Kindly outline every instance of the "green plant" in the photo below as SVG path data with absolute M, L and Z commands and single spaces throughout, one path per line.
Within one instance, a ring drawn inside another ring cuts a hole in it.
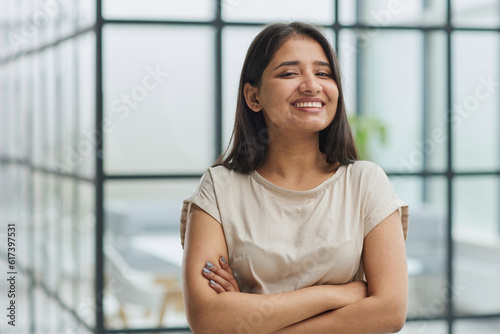
M 381 120 L 373 116 L 350 114 L 348 116 L 348 120 L 351 127 L 358 154 L 361 160 L 370 160 L 369 148 L 371 143 L 373 143 L 374 139 L 378 139 L 379 144 L 385 144 L 387 141 L 387 127 Z

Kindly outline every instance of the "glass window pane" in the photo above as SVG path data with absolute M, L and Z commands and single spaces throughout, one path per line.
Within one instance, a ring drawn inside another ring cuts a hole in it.
M 452 0 L 452 24 L 458 26 L 498 27 L 500 22 L 500 3 L 495 0 Z
M 35 332 L 36 334 L 57 333 L 55 326 L 56 326 L 55 320 L 59 319 L 58 318 L 58 309 L 56 309 L 57 306 L 53 300 L 41 288 L 37 288 L 33 291 L 35 291 L 35 324 L 36 322 Z
M 410 176 L 388 176 L 392 187 L 398 197 L 404 201 L 409 204 L 420 203 L 422 202 L 423 194 L 423 183 L 422 179 L 416 177 Z
M 483 177 L 461 177 L 456 180 L 455 196 L 454 209 L 455 220 L 454 225 L 454 236 L 478 242 L 483 241 L 493 241 L 498 236 L 500 229 L 497 217 L 499 216 L 498 201 L 498 192 L 500 188 L 499 180 L 495 177 L 491 176 Z
M 33 199 L 34 203 L 33 212 L 33 242 L 34 240 L 33 247 L 34 248 L 33 273 L 36 279 L 40 281 L 43 273 L 42 251 L 44 234 L 43 233 L 43 229 L 44 211 L 46 207 L 44 203 L 43 198 L 44 191 L 42 183 L 42 174 L 34 171 L 33 176 Z
M 74 49 L 77 45 L 73 39 L 60 45 L 60 58 L 61 74 L 59 92 L 60 90 L 59 98 L 61 118 L 59 121 L 62 132 L 58 156 L 55 162 L 55 169 L 65 174 L 75 172 L 73 162 L 67 152 L 74 152 L 77 132 L 75 115 L 76 99 L 76 83 L 77 81 Z
M 49 44 L 55 42 L 60 36 L 60 10 L 58 5 L 56 1 L 50 2 L 46 2 L 40 1 L 39 6 L 36 7 L 34 16 L 40 21 L 35 20 L 32 22 L 38 22 L 34 25 L 44 32 L 45 37 L 45 43 Z
M 31 12 L 30 17 L 27 22 L 22 25 L 20 33 L 21 38 L 22 42 L 17 44 L 23 44 L 22 48 L 29 49 L 38 48 L 43 46 L 47 44 L 50 36 L 48 30 L 48 18 L 43 10 L 33 10 L 32 8 Z M 36 4 L 41 7 L 43 3 L 35 0 Z
M 73 239 L 77 242 L 76 251 L 76 262 L 78 279 L 76 283 L 78 286 L 79 294 L 77 304 L 76 312 L 90 327 L 95 326 L 95 312 L 93 304 L 95 300 L 95 200 L 95 185 L 85 182 L 80 182 L 78 191 L 78 217 L 77 224 L 73 226 L 78 237 Z
M 78 61 L 78 76 L 79 84 L 78 100 L 79 128 L 78 139 L 75 147 L 71 150 L 65 149 L 63 160 L 79 170 L 80 175 L 91 177 L 95 176 L 95 144 L 100 138 L 99 134 L 96 134 L 95 127 L 95 44 L 95 34 L 92 32 L 78 38 L 78 46 L 79 50 Z
M 62 60 L 63 54 L 62 49 L 63 45 L 59 45 L 55 47 L 54 64 L 55 71 L 54 76 L 54 112 L 53 110 L 54 119 L 53 130 L 54 128 L 53 141 L 54 155 L 53 159 L 50 163 L 51 167 L 57 161 L 62 161 L 64 142 L 62 141 L 63 125 L 67 112 L 62 109 L 62 104 L 63 98 L 61 93 L 63 92 L 63 76 L 65 75 Z
M 22 332 L 28 333 L 30 328 L 32 319 L 31 320 L 29 308 L 31 305 L 29 297 L 29 292 L 31 289 L 31 281 L 30 277 L 26 274 L 19 275 L 20 279 L 16 283 L 18 284 L 17 288 L 18 294 L 16 297 L 18 303 L 19 311 L 20 316 L 16 318 L 16 327 L 14 328 L 10 326 L 13 334 L 16 334 Z M 7 289 L 2 291 L 8 291 Z
M 447 152 L 447 100 L 446 61 L 446 36 L 444 32 L 433 32 L 424 35 L 424 43 L 427 60 L 425 67 L 425 92 L 427 100 L 424 112 L 426 119 L 425 139 L 420 148 L 421 151 L 426 153 L 426 168 L 433 170 L 442 171 L 446 170 Z M 416 154 L 413 158 L 417 158 Z
M 5 121 L 1 122 L 0 123 L 0 157 L 6 157 L 7 131 L 7 125 L 5 120 L 8 116 L 7 115 L 7 110 L 9 109 L 7 101 L 8 87 L 8 83 L 7 66 L 0 66 L 0 118 Z
M 43 282 L 49 289 L 53 293 L 57 295 L 58 293 L 60 263 L 59 256 L 60 252 L 59 247 L 59 243 L 60 239 L 58 234 L 59 218 L 60 211 L 59 204 L 59 197 L 56 191 L 56 178 L 52 175 L 43 175 L 42 188 L 44 191 L 44 207 L 46 211 L 43 222 L 43 234 L 44 236 L 42 250 L 43 254 L 42 255 L 44 270 L 44 274 L 42 277 Z
M 68 333 L 72 333 L 85 334 L 89 333 L 87 329 L 75 318 L 73 314 L 66 310 L 61 309 L 58 316 L 59 324 L 59 328 L 57 334 Z
M 454 327 L 454 333 L 457 334 L 482 333 L 480 334 L 497 334 L 500 327 L 500 319 L 490 319 L 468 320 L 459 320 L 455 322 Z
M 446 256 L 446 204 L 444 200 L 446 196 L 446 180 L 442 178 L 428 178 L 425 182 L 419 177 L 390 177 L 391 183 L 398 197 L 410 205 L 410 223 L 406 244 L 408 264 L 409 282 L 408 309 L 408 318 L 438 317 L 443 315 L 445 311 L 446 300 L 442 297 L 447 285 L 445 280 Z M 427 193 L 432 195 L 423 199 L 424 185 Z
M 341 24 L 346 25 L 350 25 L 355 23 L 356 19 L 356 3 L 355 1 L 343 0 L 338 0 L 339 2 L 339 20 Z
M 7 219 L 14 222 L 18 221 L 19 215 L 19 196 L 21 195 L 22 187 L 20 189 L 21 183 L 18 177 L 20 171 L 18 165 L 14 164 L 7 164 L 5 167 L 9 180 L 6 182 L 8 191 L 5 192 L 5 201 L 6 207 L 3 209 L 6 214 L 1 217 L 7 217 Z
M 238 0 L 221 0 L 222 4 L 222 17 L 224 21 L 243 22 L 247 21 L 254 22 L 260 22 L 267 23 L 271 21 L 290 21 L 297 20 L 313 22 L 317 24 L 321 24 L 328 25 L 333 23 L 334 17 L 334 12 L 333 1 L 329 0 L 311 0 L 307 2 L 300 1 L 278 0 L 269 1 L 263 0 L 254 0 L 250 1 Z
M 35 312 L 36 334 L 43 334 L 50 333 L 51 331 L 49 319 L 49 308 L 50 308 L 49 304 L 50 302 L 48 297 L 44 291 L 40 288 L 34 288 L 35 302 L 34 308 Z
M 499 142 L 498 131 L 500 122 L 499 117 L 499 96 L 498 92 L 499 78 L 499 37 L 497 33 L 483 32 L 479 33 L 465 32 L 455 32 L 452 37 L 453 51 L 453 115 L 452 124 L 454 133 L 453 158 L 453 163 L 456 169 L 465 170 L 475 169 L 480 170 L 499 169 Z
M 339 0 L 339 10 L 342 15 L 340 16 L 342 24 L 354 24 L 356 19 L 356 15 L 359 15 L 359 22 L 376 26 L 399 25 L 440 25 L 445 23 L 446 17 L 446 1 L 423 1 L 403 0 L 393 1 L 379 0 L 361 1 Z M 359 8 L 356 8 L 356 3 L 360 4 Z
M 31 128 L 32 126 L 32 163 L 38 167 L 42 166 L 43 152 L 42 153 L 44 130 L 44 118 L 45 120 L 44 112 L 45 108 L 44 105 L 46 90 L 46 86 L 43 82 L 45 77 L 44 70 L 44 59 L 43 54 L 36 54 L 34 60 L 34 77 L 33 112 Z
M 15 205 L 16 217 L 14 221 L 17 225 L 18 234 L 22 237 L 16 239 L 18 245 L 18 249 L 23 251 L 17 254 L 18 261 L 25 267 L 31 267 L 32 263 L 31 246 L 30 239 L 31 235 L 30 218 L 30 208 L 28 205 L 28 197 L 31 196 L 29 187 L 30 179 L 30 171 L 28 166 L 23 165 L 13 166 L 16 182 L 15 189 L 16 203 Z M 2 213 L 6 211 L 2 208 Z M 8 220 L 4 220 L 4 222 L 8 222 Z
M 77 186 L 75 180 L 68 178 L 61 178 L 62 203 L 61 204 L 61 221 L 59 226 L 60 252 L 59 260 L 60 264 L 60 273 L 59 296 L 64 303 L 70 307 L 76 307 L 76 296 L 75 292 L 76 288 L 75 283 L 77 276 L 76 258 L 74 229 L 73 227 L 75 215 L 76 196 Z
M 43 122 L 44 130 L 44 147 L 42 147 L 44 156 L 43 165 L 47 167 L 52 166 L 55 159 L 56 148 L 55 141 L 56 107 L 56 99 L 57 95 L 55 86 L 56 74 L 56 61 L 54 48 L 50 48 L 45 51 L 45 80 L 43 83 L 45 86 L 45 104 L 42 106 L 45 108 L 44 112 L 45 118 Z
M 250 27 L 231 27 L 229 28 L 224 28 L 222 32 L 222 64 L 223 68 L 222 72 L 223 76 L 222 80 L 223 102 L 223 138 L 224 148 L 228 143 L 233 129 L 235 117 L 235 113 L 240 75 L 244 60 L 249 46 L 254 38 L 262 28 Z
M 54 50 L 51 48 L 42 52 L 37 59 L 36 68 L 39 73 L 36 83 L 35 94 L 35 104 L 33 124 L 34 127 L 33 158 L 35 166 L 52 167 L 55 163 L 55 143 L 54 138 L 55 112 L 55 101 L 56 95 L 55 91 Z
M 11 186 L 9 181 L 8 180 L 10 172 L 7 164 L 1 163 L 0 166 L 0 186 L 7 191 L 11 190 Z M 0 207 L 4 213 L 4 215 L 7 221 L 13 219 L 13 215 L 8 208 L 10 203 L 9 204 L 8 196 L 4 195 L 3 191 L 1 194 L 0 192 Z M 7 192 L 4 193 L 7 194 Z
M 380 32 L 374 35 L 359 36 L 362 40 L 363 46 L 359 54 L 361 62 L 360 102 L 361 113 L 369 117 L 373 117 L 386 128 L 387 140 L 383 145 L 380 141 L 378 127 L 372 127 L 368 147 L 371 159 L 386 169 L 407 172 L 421 169 L 423 164 L 423 153 L 421 149 L 422 128 L 423 94 L 423 72 L 422 47 L 423 37 L 421 33 L 412 31 L 403 32 Z
M 45 307 L 49 308 L 48 309 L 48 319 L 46 319 L 49 325 L 49 331 L 46 333 L 60 333 L 60 327 L 62 307 L 59 304 L 53 297 L 49 297 L 48 299 L 48 303 Z
M 10 48 L 11 50 L 10 42 L 8 38 L 8 34 L 4 33 L 0 35 L 0 58 L 4 58 L 11 52 Z M 5 31 L 10 30 L 12 30 L 11 25 L 12 16 L 8 14 L 10 14 L 8 8 L 10 7 L 7 5 L 5 5 L 4 10 L 0 11 L 0 22 L 1 22 L 6 25 Z
M 147 181 L 113 181 L 106 184 L 106 223 L 105 242 L 106 272 L 108 291 L 105 313 L 106 319 L 113 328 L 134 327 L 155 327 L 161 322 L 161 326 L 187 326 L 180 287 L 182 251 L 180 240 L 179 223 L 182 201 L 191 195 L 199 179 L 187 180 Z M 146 308 L 150 310 L 150 316 L 145 317 L 143 312 Z M 121 319 L 119 315 L 120 310 L 126 315 Z
M 109 19 L 125 19 L 164 20 L 177 20 L 208 21 L 214 18 L 216 7 L 214 0 L 185 0 L 176 2 L 161 0 L 103 0 L 103 16 Z
M 104 95 L 105 117 L 108 121 L 105 131 L 105 169 L 107 173 L 179 173 L 202 172 L 215 161 L 214 144 L 214 33 L 213 29 L 205 27 L 149 26 L 108 26 L 104 31 Z
M 77 28 L 75 19 L 77 15 L 76 12 L 78 8 L 78 1 L 62 1 L 60 2 L 56 1 L 55 4 L 57 6 L 56 8 L 59 12 L 58 16 L 59 16 L 60 23 L 59 30 L 60 36 L 67 36 L 76 31 Z
M 6 108 L 3 114 L 4 118 L 1 122 L 5 124 L 3 129 L 5 132 L 2 137 L 4 141 L 3 148 L 4 146 L 4 155 L 8 157 L 12 157 L 13 146 L 14 144 L 12 136 L 13 129 L 14 113 L 16 109 L 16 102 L 14 95 L 14 91 L 15 69 L 13 63 L 9 63 L 6 68 L 6 74 L 7 78 L 5 82 L 5 102 Z
M 20 117 L 22 113 L 22 102 L 23 100 L 21 96 L 22 90 L 22 60 L 17 60 L 9 64 L 10 71 L 9 90 L 9 109 L 6 111 L 10 114 L 7 120 L 8 142 L 8 156 L 12 158 L 23 158 L 23 142 L 20 138 Z
M 79 6 L 78 11 L 78 24 L 79 28 L 83 28 L 93 26 L 96 20 L 96 1 L 86 0 L 79 0 L 78 3 Z
M 33 56 L 21 58 L 21 67 L 19 75 L 19 109 L 17 113 L 17 136 L 15 139 L 16 147 L 16 151 L 19 157 L 26 158 L 28 153 L 28 147 L 31 143 L 28 136 L 31 130 L 26 129 L 31 122 L 27 121 L 31 119 L 33 104 L 33 73 L 32 75 Z
M 500 312 L 500 288 L 498 284 L 500 277 L 500 227 L 498 218 L 500 213 L 498 208 L 500 183 L 498 178 L 491 176 L 483 177 L 464 177 L 456 179 L 454 193 L 454 230 L 453 237 L 455 245 L 455 288 L 456 308 L 457 312 L 469 314 L 494 313 Z
M 356 101 L 356 62 L 359 50 L 357 49 L 356 40 L 356 33 L 352 30 L 344 29 L 340 31 L 339 48 L 337 52 L 342 75 L 342 87 L 346 110 L 350 114 L 354 114 L 357 108 Z

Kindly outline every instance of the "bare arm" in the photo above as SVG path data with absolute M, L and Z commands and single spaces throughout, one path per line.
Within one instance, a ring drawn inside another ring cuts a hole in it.
M 352 302 L 355 295 L 348 287 L 328 285 L 308 287 L 303 289 L 278 294 L 262 295 L 234 292 L 218 293 L 212 289 L 202 272 L 207 260 L 214 264 L 218 263 L 219 256 L 223 256 L 227 259 L 227 247 L 222 228 L 218 222 L 202 210 L 193 205 L 188 221 L 182 270 L 183 274 L 183 288 L 188 322 L 194 333 L 271 333 L 324 312 L 344 306 Z M 355 301 L 363 297 L 355 297 Z
M 281 334 L 308 333 L 332 333 L 339 334 L 346 333 L 350 334 L 363 333 L 391 333 L 398 332 L 403 326 L 406 318 L 407 296 L 407 265 L 400 214 L 396 211 L 382 222 L 369 233 L 365 239 L 363 254 L 363 261 L 368 287 L 368 297 L 339 309 L 322 314 L 290 326 L 277 332 Z

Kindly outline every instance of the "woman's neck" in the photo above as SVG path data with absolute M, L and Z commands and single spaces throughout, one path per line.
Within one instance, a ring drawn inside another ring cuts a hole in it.
M 295 136 L 271 136 L 268 146 L 267 155 L 267 159 L 263 166 L 258 169 L 259 174 L 268 179 L 279 180 L 288 180 L 294 184 L 298 184 L 307 179 L 316 179 L 331 173 L 335 170 L 334 166 L 327 164 L 325 154 L 320 152 L 318 135 L 305 137 Z

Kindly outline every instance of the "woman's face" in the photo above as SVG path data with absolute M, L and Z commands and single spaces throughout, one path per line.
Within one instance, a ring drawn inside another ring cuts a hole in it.
M 257 105 L 252 108 L 254 111 L 261 110 L 264 114 L 267 126 L 271 131 L 304 132 L 318 132 L 328 126 L 332 121 L 335 115 L 339 94 L 338 87 L 332 76 L 332 72 L 328 59 L 319 43 L 309 37 L 299 36 L 299 38 L 293 37 L 286 41 L 276 53 L 272 60 L 263 73 L 260 87 L 255 88 Z

